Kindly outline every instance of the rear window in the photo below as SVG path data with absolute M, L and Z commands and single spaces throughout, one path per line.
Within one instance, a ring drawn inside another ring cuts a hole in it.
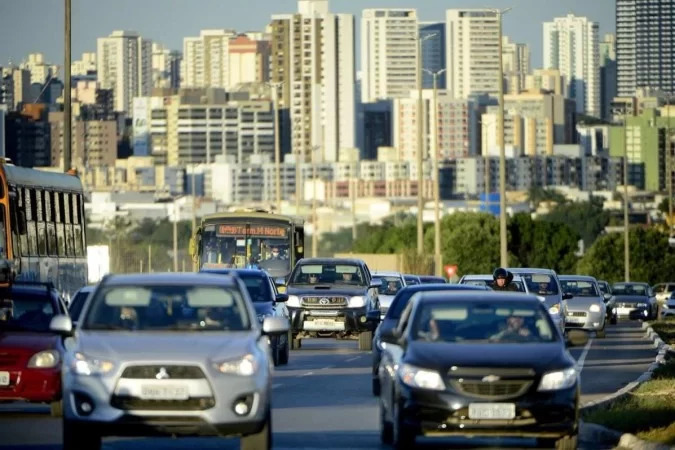
M 563 291 L 563 292 L 571 294 L 576 297 L 595 297 L 599 296 L 598 290 L 593 282 L 580 280 L 562 280 L 560 281 Z
M 40 291 L 32 289 L 28 290 L 23 290 L 13 289 L 10 295 L 11 298 L 0 299 L 0 329 L 26 331 L 49 332 L 49 324 L 56 313 L 52 299 L 49 293 L 45 291 Z
M 237 274 L 246 286 L 247 290 L 252 301 L 257 303 L 264 302 L 270 302 L 274 301 L 274 296 L 270 286 L 270 284 L 266 276 Z

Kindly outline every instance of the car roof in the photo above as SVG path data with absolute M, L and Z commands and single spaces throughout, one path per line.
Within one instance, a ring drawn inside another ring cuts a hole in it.
M 341 264 L 356 265 L 360 265 L 364 264 L 364 261 L 359 259 L 353 258 L 303 258 L 297 262 L 298 265 L 313 264 Z
M 374 276 L 387 276 L 398 277 L 402 277 L 402 275 L 400 272 L 386 271 L 376 271 L 371 273 Z
M 556 275 L 555 271 L 551 269 L 541 268 L 507 268 L 505 269 L 515 274 L 527 274 L 532 273 L 543 274 Z
M 237 286 L 234 276 L 211 274 L 188 272 L 190 273 L 161 273 L 139 274 L 129 274 L 111 275 L 106 278 L 104 284 L 109 285 L 152 284 L 153 285 L 159 284 L 180 286 L 185 285 L 209 285 L 220 286 L 224 285 L 231 286 Z
M 19 281 L 12 284 L 11 287 L 12 292 L 26 292 L 39 293 L 47 295 L 55 291 L 54 287 L 48 284 L 34 283 L 23 283 Z
M 448 296 L 466 301 L 477 302 L 493 302 L 497 303 L 507 301 L 525 304 L 539 305 L 541 301 L 531 294 L 513 292 L 505 293 L 494 291 L 470 292 L 472 291 L 462 292 L 458 291 L 453 293 L 443 292 L 435 292 L 423 293 L 418 297 L 417 301 L 427 303 L 446 303 L 448 300 Z
M 210 269 L 201 269 L 199 273 L 213 274 L 228 275 L 249 275 L 270 276 L 265 270 L 259 269 L 228 268 L 226 269 Z
M 495 279 L 494 278 L 492 274 L 467 274 L 469 275 L 465 275 L 461 278 L 464 280 L 478 280 L 482 281 L 487 279 L 491 280 Z M 513 274 L 513 280 L 516 281 L 522 281 L 522 277 L 521 276 L 517 274 Z
M 436 291 L 440 290 L 447 291 L 467 291 L 471 290 L 480 291 L 486 291 L 487 289 L 482 286 L 476 286 L 460 284 L 436 283 L 427 283 L 429 284 L 412 285 L 406 286 L 399 292 L 413 292 Z
M 86 292 L 91 292 L 95 289 L 96 285 L 86 285 L 88 286 L 84 286 L 77 291 L 77 292 L 88 293 Z
M 648 283 L 642 282 L 616 282 L 612 285 L 638 285 L 643 286 L 650 287 Z
M 597 281 L 594 277 L 590 276 L 580 275 L 560 275 L 559 278 L 562 282 L 563 280 L 568 281 L 575 281 L 573 280 L 586 281 L 593 282 L 593 281 L 597 282 Z

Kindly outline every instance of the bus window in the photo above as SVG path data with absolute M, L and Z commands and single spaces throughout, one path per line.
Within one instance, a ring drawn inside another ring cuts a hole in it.
M 58 249 L 58 256 L 66 256 L 66 250 L 65 231 L 64 224 L 65 220 L 64 214 L 64 210 L 63 193 L 59 192 L 54 193 L 55 206 L 56 218 L 55 216 L 56 234 Z
M 7 258 L 7 239 L 6 227 L 7 223 L 6 219 L 5 206 L 0 204 L 0 257 Z
M 47 245 L 48 255 L 53 256 L 57 256 L 58 252 L 56 236 L 55 217 L 55 211 L 53 199 L 53 193 L 48 191 L 44 191 L 45 205 L 45 218 L 47 233 Z
M 64 199 L 65 223 L 65 228 L 66 252 L 67 256 L 75 256 L 75 252 L 73 238 L 72 211 L 71 194 L 66 193 L 62 195 Z
M 38 249 L 36 228 L 37 210 L 35 190 L 31 189 L 25 188 L 24 192 L 24 196 L 26 204 L 26 217 L 27 221 L 26 226 L 27 231 L 28 249 L 29 255 L 34 256 L 38 255 Z
M 79 195 L 75 195 L 73 205 L 73 212 L 74 222 L 73 231 L 75 246 L 75 251 L 77 256 L 85 256 L 84 245 L 84 231 L 85 233 L 84 225 L 82 222 L 82 206 L 81 195 L 77 194 Z
M 19 209 L 17 209 L 17 214 L 14 216 L 17 221 L 23 221 L 23 223 L 19 223 L 17 229 L 20 230 L 24 230 L 23 234 L 19 234 L 19 240 L 21 252 L 21 256 L 29 256 L 30 254 L 28 243 L 28 237 L 26 228 L 27 214 L 27 209 L 26 205 L 27 199 L 25 195 L 25 190 L 21 188 L 17 188 L 17 194 Z M 23 211 L 25 214 L 18 214 L 19 211 Z
M 45 210 L 43 192 L 38 190 L 36 191 L 37 217 L 37 228 L 38 248 L 38 252 L 40 256 L 47 256 L 47 236 L 45 218 Z

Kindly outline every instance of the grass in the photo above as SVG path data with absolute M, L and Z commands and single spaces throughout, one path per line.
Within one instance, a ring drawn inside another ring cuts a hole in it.
M 599 409 L 584 415 L 585 421 L 599 424 L 618 431 L 637 435 L 640 439 L 670 445 L 675 445 L 675 360 L 671 360 L 659 367 L 653 372 L 651 380 L 641 385 L 634 391 L 621 400 L 616 402 L 608 409 Z M 668 344 L 675 345 L 675 320 L 669 319 L 650 323 L 655 332 Z

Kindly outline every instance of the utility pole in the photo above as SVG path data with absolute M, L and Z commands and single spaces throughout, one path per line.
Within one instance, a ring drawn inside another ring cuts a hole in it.
M 671 122 L 671 103 L 674 97 L 670 96 L 668 99 L 667 118 L 666 145 L 666 158 L 667 164 L 666 173 L 666 177 L 668 197 L 668 232 L 669 236 L 672 235 L 672 230 L 673 226 L 672 222 L 673 212 L 673 202 L 672 179 L 672 151 Z
M 506 210 L 506 171 L 505 148 L 504 117 L 504 88 L 502 42 L 502 17 L 504 13 L 508 12 L 511 8 L 503 10 L 496 10 L 498 18 L 498 44 L 499 76 L 498 80 L 499 94 L 499 113 L 498 120 L 499 124 L 500 152 L 500 166 L 499 170 L 500 180 L 500 258 L 502 267 L 508 267 L 508 261 L 507 233 Z
M 174 198 L 173 209 L 174 216 L 173 225 L 173 262 L 174 272 L 178 272 L 178 229 L 177 225 L 179 217 L 178 207 L 176 202 Z
M 71 135 L 72 131 L 71 92 L 71 0 L 65 0 L 65 41 L 64 82 L 64 131 L 63 154 L 63 170 L 66 172 L 71 169 L 71 145 L 72 139 Z
M 350 178 L 350 192 L 351 202 L 352 224 L 352 239 L 354 243 L 357 238 L 357 227 L 356 204 L 356 189 L 358 185 L 358 179 L 354 179 Z
M 316 187 L 317 181 L 317 161 L 316 152 L 321 150 L 319 149 L 322 147 L 316 146 L 312 148 L 312 183 L 313 187 L 312 202 L 312 222 L 313 226 L 312 239 L 312 257 L 316 258 L 318 254 L 318 225 L 317 202 L 317 191 Z
M 193 163 L 192 168 L 191 184 L 192 202 L 192 235 L 194 236 L 196 232 L 197 227 L 196 222 L 196 194 L 195 167 Z M 191 158 L 194 156 L 192 154 Z
M 148 246 L 148 273 L 151 273 L 152 271 L 152 246 L 150 243 Z
M 625 273 L 624 277 L 626 282 L 630 281 L 630 258 L 629 235 L 629 216 L 628 212 L 629 206 L 628 173 L 629 173 L 628 169 L 629 161 L 628 163 L 627 140 L 627 110 L 624 110 L 624 117 L 623 132 L 624 130 L 623 142 L 624 170 L 623 169 L 624 179 L 624 273 Z

